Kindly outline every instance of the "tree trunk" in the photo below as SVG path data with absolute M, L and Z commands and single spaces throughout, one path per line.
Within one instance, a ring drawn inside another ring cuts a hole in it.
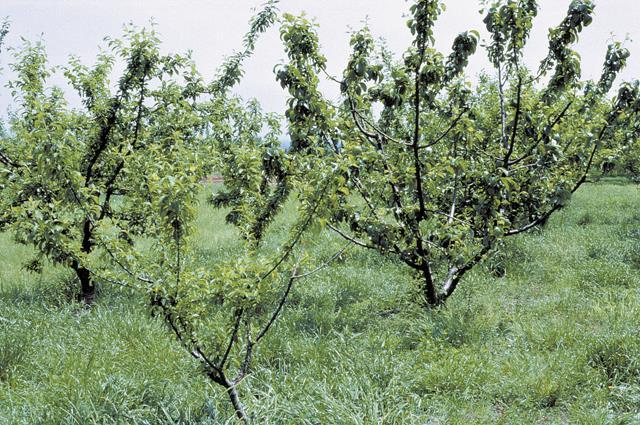
M 427 307 L 432 308 L 437 306 L 440 304 L 440 300 L 437 293 L 435 292 L 434 288 L 431 288 L 427 285 L 426 284 L 424 290 L 423 288 L 424 296 L 424 297 L 426 301 Z
M 91 272 L 74 261 L 75 265 L 74 269 L 80 282 L 80 292 L 78 300 L 88 305 L 92 305 L 95 301 L 96 293 L 95 285 L 91 276 Z M 93 229 L 90 219 L 85 219 L 83 226 L 83 237 L 81 249 L 83 253 L 88 254 L 93 250 L 92 233 Z
M 244 407 L 241 402 L 235 386 L 232 385 L 226 388 L 232 404 L 235 410 L 236 416 L 245 424 L 249 424 L 250 420 L 248 416 L 245 411 Z
M 222 386 L 226 391 L 233 406 L 237 418 L 245 424 L 250 424 L 251 420 L 247 414 L 243 405 L 240 400 L 238 393 L 233 382 L 228 380 L 227 378 L 221 370 L 215 371 L 210 370 L 207 374 L 212 381 Z
M 76 264 L 75 267 L 73 267 L 80 282 L 80 292 L 78 296 L 78 301 L 86 304 L 87 305 L 91 305 L 94 303 L 96 295 L 96 289 L 89 270 Z
M 439 303 L 439 299 L 431 273 L 429 269 L 423 266 L 422 269 L 423 279 L 422 277 L 423 283 L 422 288 L 425 299 L 429 307 L 436 307 Z

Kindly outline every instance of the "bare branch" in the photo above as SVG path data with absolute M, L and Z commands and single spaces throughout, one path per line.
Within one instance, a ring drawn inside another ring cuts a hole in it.
M 278 304 L 271 317 L 267 322 L 263 329 L 259 333 L 256 337 L 255 343 L 258 343 L 265 335 L 276 320 L 282 309 L 287 299 L 294 282 L 297 278 L 296 275 L 298 264 L 293 269 L 284 292 Z
M 378 249 L 375 246 L 364 243 L 345 233 L 336 227 L 328 223 L 327 226 L 328 227 L 333 231 L 339 234 L 340 236 L 354 244 L 361 247 L 369 249 Z
M 219 363 L 220 369 L 224 369 L 224 366 L 229 356 L 232 349 L 233 345 L 237 339 L 237 335 L 241 322 L 244 311 L 241 307 L 236 313 L 236 320 L 233 327 L 232 332 L 227 347 L 223 356 Z
M 297 280 L 305 278 L 311 275 L 315 274 L 329 266 L 329 265 L 343 254 L 343 253 L 354 243 L 350 241 L 338 251 L 328 260 L 319 266 L 312 270 L 299 275 L 293 275 L 292 277 Z

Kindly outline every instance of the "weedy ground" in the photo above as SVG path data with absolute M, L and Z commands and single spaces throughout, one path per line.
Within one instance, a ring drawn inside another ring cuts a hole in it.
M 502 254 L 469 274 L 445 308 L 427 313 L 416 304 L 406 269 L 395 260 L 352 248 L 333 267 L 297 284 L 283 316 L 257 354 L 254 373 L 239 386 L 248 409 L 260 424 L 640 424 L 640 188 L 611 179 L 582 188 L 568 208 L 554 216 L 545 229 L 509 240 Z M 214 424 L 235 422 L 222 391 L 202 378 L 197 365 L 176 343 L 160 320 L 150 318 L 141 296 L 104 286 L 95 309 L 85 309 L 72 302 L 75 284 L 69 273 L 47 265 L 41 275 L 25 271 L 21 266 L 34 255 L 30 249 L 13 244 L 7 235 L 0 235 L 0 424 Z M 234 230 L 224 224 L 223 215 L 202 204 L 199 218 L 198 253 L 205 262 L 233 253 Z M 343 243 L 331 234 L 319 233 L 310 249 L 319 258 L 333 253 Z M 505 277 L 496 277 L 495 269 L 506 269 Z

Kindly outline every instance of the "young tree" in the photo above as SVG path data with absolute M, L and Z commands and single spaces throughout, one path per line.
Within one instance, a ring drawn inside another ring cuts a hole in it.
M 291 95 L 287 116 L 293 142 L 315 146 L 336 145 L 331 159 L 343 173 L 345 184 L 340 188 L 341 204 L 329 226 L 345 238 L 370 249 L 395 254 L 411 268 L 428 307 L 443 303 L 455 290 L 463 276 L 491 252 L 504 237 L 517 234 L 546 223 L 551 214 L 565 205 L 572 194 L 585 182 L 601 141 L 611 133 L 626 105 L 621 93 L 616 104 L 601 112 L 590 109 L 592 101 L 605 95 L 629 53 L 615 44 L 609 49 L 601 81 L 585 93 L 579 90 L 580 62 L 577 54 L 570 49 L 584 27 L 590 23 L 594 5 L 588 0 L 572 0 L 566 18 L 549 32 L 549 52 L 536 73 L 529 72 L 522 63 L 522 53 L 539 6 L 535 0 L 506 0 L 494 2 L 487 8 L 485 22 L 491 38 L 486 50 L 497 74 L 495 79 L 483 78 L 475 92 L 461 77 L 469 56 L 477 49 L 478 35 L 474 32 L 461 33 L 454 41 L 452 53 L 446 58 L 434 48 L 433 25 L 444 6 L 438 0 L 417 0 L 412 6 L 408 26 L 414 38 L 401 61 L 396 61 L 386 49 L 376 52 L 374 41 L 366 28 L 353 34 L 351 41 L 353 53 L 340 81 L 340 85 L 344 103 L 335 107 L 318 92 L 318 77 L 325 73 L 325 59 L 318 51 L 318 40 L 311 22 L 302 17 L 287 16 L 281 35 L 289 54 L 289 62 L 278 70 L 277 77 Z
M 185 198 L 156 206 L 164 218 L 158 231 L 159 241 L 153 254 L 139 261 L 120 261 L 130 283 L 149 292 L 154 313 L 163 318 L 179 342 L 201 366 L 203 374 L 226 391 L 237 417 L 248 424 L 250 417 L 240 399 L 239 384 L 251 374 L 256 350 L 281 314 L 295 282 L 322 269 L 324 265 L 304 272 L 300 263 L 302 246 L 310 229 L 327 206 L 323 200 L 326 194 L 326 186 L 321 189 L 299 191 L 298 218 L 290 225 L 289 235 L 274 252 L 273 248 L 259 249 L 253 241 L 245 241 L 243 247 L 233 260 L 219 260 L 215 266 L 208 268 L 202 267 L 200 258 L 192 252 L 190 237 L 193 233 L 188 203 Z M 172 200 L 184 189 L 177 185 L 170 188 Z M 340 255 L 346 247 L 326 261 L 326 265 Z M 169 195 L 165 186 L 158 194 Z M 179 206 L 176 210 L 166 209 L 167 205 Z M 122 281 L 123 277 L 114 276 L 114 281 Z M 127 271 L 135 270 L 136 274 Z
M 188 57 L 160 54 L 158 38 L 153 31 L 129 29 L 122 40 L 109 40 L 109 51 L 101 53 L 93 67 L 85 67 L 74 57 L 63 70 L 71 86 L 82 100 L 82 108 L 70 108 L 61 89 L 47 86 L 47 80 L 51 73 L 43 45 L 27 43 L 16 54 L 16 63 L 11 66 L 18 77 L 9 83 L 17 106 L 10 119 L 8 133 L 0 142 L 2 156 L 0 212 L 4 225 L 12 230 L 17 241 L 34 246 L 38 252 L 38 263 L 43 257 L 74 270 L 80 283 L 80 300 L 89 304 L 93 302 L 96 288 L 94 277 L 84 264 L 96 247 L 95 234 L 100 225 L 115 228 L 114 236 L 128 241 L 144 230 L 145 209 L 137 200 L 145 197 L 145 193 L 133 193 L 141 176 L 136 167 L 138 161 L 152 157 L 159 149 L 169 149 L 173 139 L 179 134 L 195 146 L 203 147 L 193 103 L 187 101 L 202 90 L 202 84 Z M 123 60 L 125 67 L 114 93 L 110 86 L 110 77 L 115 60 Z
M 337 198 L 328 190 L 335 185 L 335 174 L 324 168 L 309 169 L 311 157 L 300 156 L 294 159 L 280 147 L 275 145 L 274 132 L 268 133 L 264 141 L 260 136 L 264 125 L 277 127 L 271 117 L 263 115 L 254 101 L 245 111 L 235 98 L 228 102 L 219 102 L 220 114 L 226 115 L 216 135 L 228 137 L 218 143 L 223 149 L 216 158 L 226 163 L 221 169 L 228 186 L 226 193 L 236 193 L 238 197 L 218 196 L 231 208 L 227 219 L 240 230 L 240 249 L 232 259 L 217 259 L 213 267 L 203 267 L 201 258 L 193 252 L 194 219 L 197 196 L 202 189 L 202 179 L 195 179 L 186 171 L 194 159 L 189 156 L 190 149 L 173 151 L 170 155 L 157 155 L 144 171 L 148 176 L 167 176 L 160 178 L 152 177 L 147 182 L 152 220 L 146 234 L 153 241 L 151 250 L 143 254 L 132 255 L 130 250 L 110 239 L 103 244 L 105 252 L 117 266 L 116 273 L 105 270 L 99 272 L 111 282 L 121 282 L 147 292 L 154 313 L 162 317 L 183 347 L 201 364 L 203 373 L 226 391 L 237 417 L 247 423 L 251 419 L 241 401 L 238 386 L 250 374 L 254 355 L 258 346 L 279 317 L 295 282 L 322 269 L 345 250 L 347 245 L 320 266 L 306 272 L 302 270 L 303 245 L 317 222 L 336 206 Z M 268 176 L 280 176 L 275 170 L 286 169 L 287 193 L 295 186 L 297 219 L 286 222 L 289 227 L 285 238 L 270 234 L 275 240 L 266 247 L 260 243 L 269 235 L 268 226 L 277 216 L 286 197 L 278 193 L 279 181 L 272 181 Z M 273 203 L 275 193 L 279 202 Z
M 220 74 L 208 87 L 209 98 L 200 97 L 193 106 L 204 123 L 200 125 L 207 137 L 206 142 L 215 147 L 211 161 L 224 178 L 225 186 L 213 198 L 214 204 L 230 207 L 227 219 L 241 231 L 240 249 L 232 259 L 217 258 L 213 267 L 206 268 L 193 248 L 194 221 L 198 195 L 203 189 L 203 178 L 209 170 L 208 162 L 202 163 L 201 152 L 189 140 L 193 126 L 189 119 L 171 118 L 177 110 L 159 108 L 153 113 L 157 139 L 169 138 L 171 143 L 156 146 L 151 155 L 138 157 L 135 166 L 140 177 L 132 188 L 131 202 L 145 205 L 145 235 L 151 247 L 145 251 L 133 249 L 120 239 L 112 237 L 113 229 L 108 225 L 96 224 L 96 240 L 108 262 L 90 262 L 87 268 L 95 271 L 106 281 L 132 287 L 147 293 L 153 313 L 162 317 L 178 341 L 201 366 L 203 374 L 226 391 L 236 416 L 245 423 L 251 420 L 241 401 L 238 386 L 250 373 L 255 352 L 280 315 L 295 282 L 318 271 L 345 250 L 346 246 L 314 270 L 303 271 L 302 246 L 316 222 L 337 206 L 337 197 L 330 192 L 337 174 L 330 169 L 312 167 L 313 157 L 300 150 L 285 152 L 278 140 L 279 118 L 263 113 L 255 100 L 245 106 L 240 100 L 226 95 L 242 74 L 242 61 L 253 49 L 256 37 L 275 20 L 275 8 L 270 4 L 254 18 L 245 42 L 245 51 L 232 56 L 222 65 Z M 269 224 L 273 222 L 285 201 L 295 193 L 294 207 L 298 217 L 287 223 L 289 227 L 284 238 L 275 235 L 271 245 L 263 247 L 261 243 L 267 236 Z M 184 124 L 172 126 L 169 133 L 162 135 L 165 121 Z

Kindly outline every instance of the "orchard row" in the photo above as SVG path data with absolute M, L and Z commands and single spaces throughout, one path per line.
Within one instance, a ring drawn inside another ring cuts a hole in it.
M 592 20 L 595 5 L 589 0 L 572 0 L 566 18 L 549 31 L 549 51 L 537 70 L 527 69 L 522 58 L 538 8 L 536 0 L 499 0 L 485 8 L 486 52 L 493 68 L 471 85 L 464 69 L 481 42 L 475 30 L 458 35 L 448 55 L 435 50 L 433 26 L 444 6 L 437 0 L 413 1 L 407 25 L 414 39 L 400 59 L 376 42 L 366 27 L 351 34 L 351 55 L 342 75 L 329 75 L 314 24 L 304 16 L 280 15 L 273 0 L 252 19 L 242 49 L 223 63 L 214 81 L 205 81 L 188 55 L 164 54 L 154 31 L 129 29 L 121 39 L 113 39 L 90 67 L 73 58 L 61 70 L 83 104 L 71 109 L 62 90 L 47 83 L 51 73 L 43 44 L 27 43 L 17 50 L 10 66 L 16 77 L 8 83 L 15 101 L 12 114 L 0 131 L 0 228 L 38 253 L 28 267 L 37 271 L 45 260 L 72 269 L 78 277 L 81 301 L 89 305 L 95 300 L 97 285 L 113 284 L 131 288 L 147 300 L 153 313 L 162 316 L 180 344 L 202 365 L 203 373 L 226 389 L 239 419 L 249 421 L 236 387 L 251 370 L 253 352 L 282 312 L 293 284 L 329 266 L 342 251 L 315 265 L 305 260 L 305 247 L 325 226 L 346 240 L 344 250 L 353 245 L 395 257 L 410 270 L 425 308 L 435 308 L 452 295 L 467 273 L 497 250 L 505 239 L 545 224 L 594 173 L 617 166 L 638 177 L 640 90 L 638 82 L 617 84 L 617 93 L 610 93 L 630 53 L 619 43 L 609 45 L 599 81 L 580 81 L 580 59 L 572 47 Z M 264 113 L 256 101 L 244 102 L 229 92 L 242 79 L 242 62 L 255 52 L 257 37 L 277 23 L 288 61 L 276 68 L 276 79 L 290 95 L 284 117 Z M 204 269 L 193 251 L 191 236 L 195 231 L 195 207 L 207 176 L 221 174 L 225 185 L 210 196 L 212 207 L 224 207 L 242 239 L 243 252 L 232 261 L 222 261 L 213 269 Z M 277 249 L 265 249 L 264 240 L 286 202 L 294 202 L 297 215 Z M 340 101 L 331 101 L 318 87 L 324 78 L 340 86 Z M 283 120 L 292 143 L 285 150 L 280 143 Z M 113 88 L 114 64 L 126 64 Z M 6 24 L 0 33 L 0 45 L 9 28 Z

